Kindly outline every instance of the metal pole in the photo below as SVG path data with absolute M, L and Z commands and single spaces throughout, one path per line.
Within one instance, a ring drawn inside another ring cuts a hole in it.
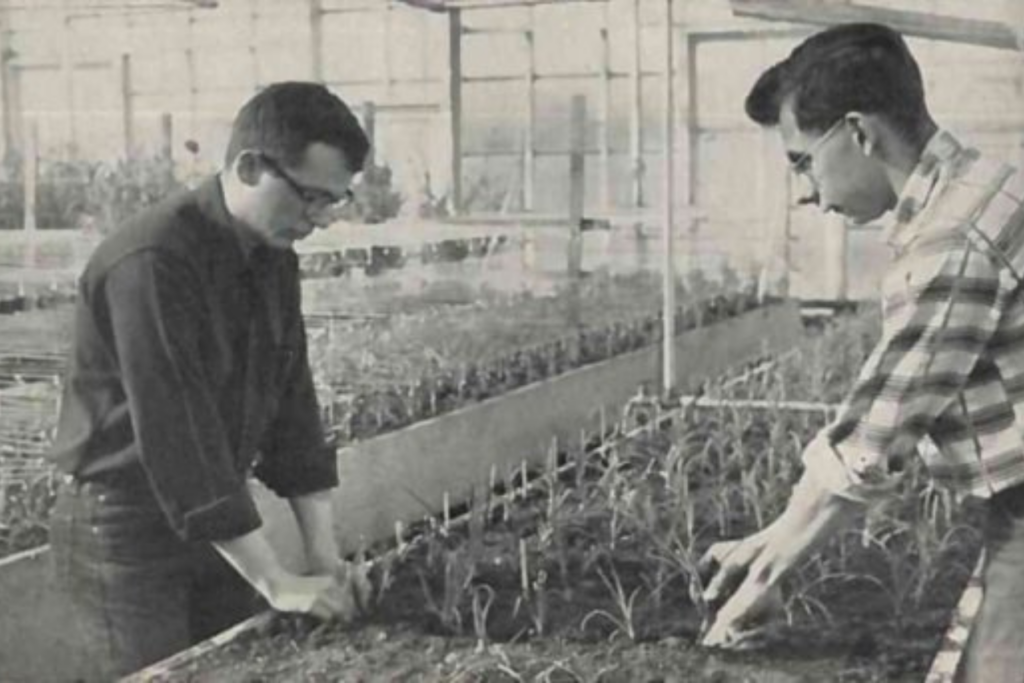
M 311 76 L 313 81 L 324 82 L 323 63 L 323 30 L 322 26 L 323 12 L 321 0 L 309 0 L 309 14 L 311 38 L 310 42 L 311 58 Z
M 582 235 L 581 230 L 584 211 L 585 185 L 585 140 L 586 118 L 586 98 L 582 95 L 574 95 L 571 101 L 569 187 L 569 234 L 567 268 L 569 280 L 576 280 L 580 273 L 582 262 Z
M 697 169 L 699 154 L 699 128 L 697 118 L 697 41 L 692 33 L 684 31 L 681 37 L 683 45 L 678 72 L 681 104 L 685 124 L 681 130 L 681 146 L 684 151 L 685 159 L 682 165 L 684 177 L 677 180 L 682 192 L 679 198 L 686 211 L 684 218 L 686 251 L 683 257 L 683 271 L 688 272 L 699 265 L 699 256 L 697 252 L 699 223 L 694 214 L 697 190 Z
M 8 22 L 7 0 L 0 0 L 0 102 L 2 102 L 0 113 L 2 117 L 4 149 L 3 153 L 4 159 L 9 158 L 17 146 L 16 139 L 14 134 L 12 96 L 12 78 L 9 53 L 10 39 L 10 33 Z
M 462 26 L 460 9 L 453 9 L 448 12 L 449 67 L 447 76 L 448 82 L 448 103 L 450 115 L 450 160 L 451 178 L 450 213 L 457 214 L 462 211 L 462 162 L 461 139 L 462 113 L 462 77 L 461 42 Z
M 674 49 L 673 0 L 666 0 L 666 21 L 665 26 L 666 52 L 664 88 L 665 111 L 664 116 L 664 144 L 665 148 L 664 163 L 663 220 L 663 347 L 662 388 L 667 395 L 674 388 L 676 363 L 674 339 L 675 335 L 675 277 L 673 253 L 674 203 L 675 166 L 674 161 L 674 80 L 673 75 Z
M 69 0 L 65 0 L 61 40 L 61 67 L 64 83 L 65 97 L 67 109 L 67 158 L 72 159 L 76 156 L 77 131 L 76 98 L 74 71 L 75 67 L 72 49 L 75 43 L 73 36 L 72 23 Z
M 362 126 L 367 137 L 370 142 L 370 150 L 364 165 L 368 168 L 373 167 L 376 148 L 376 107 L 374 102 L 368 100 L 363 103 L 362 108 L 363 117 Z
M 632 205 L 638 208 L 645 205 L 643 177 L 644 170 L 643 151 L 642 81 L 642 61 L 640 45 L 641 32 L 640 27 L 640 0 L 632 0 L 631 15 L 632 49 L 632 58 L 630 66 L 630 153 L 632 165 Z
M 198 96 L 197 75 L 195 53 L 194 26 L 196 20 L 193 11 L 189 10 L 187 17 L 187 45 L 185 51 L 186 67 L 189 92 L 188 98 L 190 135 L 195 137 L 197 129 L 197 100 Z
M 28 122 L 24 144 L 23 169 L 23 215 L 24 227 L 28 240 L 30 252 L 34 248 L 35 236 L 37 226 L 36 201 L 37 197 L 38 147 L 38 128 L 36 120 L 32 119 Z
M 259 22 L 260 20 L 259 7 L 260 0 L 250 0 L 249 30 L 250 40 L 249 49 L 254 91 L 260 89 L 261 85 L 259 49 Z
M 171 113 L 163 113 L 160 118 L 161 126 L 161 156 L 167 161 L 169 165 L 173 165 L 174 156 L 173 153 L 173 119 Z
M 536 84 L 535 58 L 533 24 L 533 13 L 531 8 L 529 16 L 530 22 L 528 30 L 524 32 L 527 52 L 527 67 L 524 84 L 526 89 L 526 95 L 524 104 L 525 126 L 524 132 L 522 177 L 523 209 L 530 212 L 534 207 L 535 127 L 535 106 Z
M 390 0 L 381 3 L 383 35 L 381 43 L 384 73 L 384 81 L 386 98 L 387 102 L 392 100 L 392 91 L 394 79 L 394 69 L 392 61 L 391 47 L 394 33 L 392 23 L 392 4 Z
M 600 29 L 601 45 L 600 119 L 599 152 L 599 201 L 602 212 L 608 212 L 611 205 L 610 192 L 610 133 L 611 99 L 610 47 L 608 21 L 608 6 L 604 5 L 604 26 Z
M 121 83 L 122 105 L 122 120 L 124 140 L 124 155 L 126 159 L 131 159 L 134 153 L 133 106 L 131 59 L 129 53 L 121 54 Z

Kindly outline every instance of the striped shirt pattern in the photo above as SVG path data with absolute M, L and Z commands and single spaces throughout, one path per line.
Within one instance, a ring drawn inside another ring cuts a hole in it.
M 886 495 L 911 457 L 922 456 L 936 484 L 985 498 L 1024 481 L 1024 176 L 1011 166 L 982 158 L 978 151 L 961 145 L 951 133 L 939 130 L 929 142 L 896 204 L 895 220 L 887 235 L 897 254 L 882 284 L 883 334 L 834 421 L 804 456 L 810 469 L 830 468 L 824 479 L 834 492 L 865 500 Z M 922 438 L 929 437 L 936 447 L 918 450 Z

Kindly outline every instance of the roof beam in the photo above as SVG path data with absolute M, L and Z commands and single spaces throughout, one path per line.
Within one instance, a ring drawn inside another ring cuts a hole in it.
M 568 4 L 566 0 L 398 0 L 413 7 L 439 12 L 457 9 L 486 9 L 534 6 L 552 4 Z M 610 0 L 568 0 L 568 2 L 581 3 L 606 3 Z
M 824 3 L 814 0 L 730 0 L 732 10 L 735 15 L 785 22 L 825 25 L 854 22 L 873 22 L 885 24 L 906 35 L 1001 49 L 1022 49 L 1017 37 L 1008 25 L 1000 22 L 957 17 L 926 12 L 894 9 L 849 1 Z

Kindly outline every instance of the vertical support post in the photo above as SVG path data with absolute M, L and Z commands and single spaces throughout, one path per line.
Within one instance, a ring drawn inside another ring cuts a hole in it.
M 197 99 L 198 95 L 196 61 L 195 56 L 194 26 L 196 21 L 194 11 L 190 9 L 187 15 L 187 42 L 185 51 L 186 69 L 189 93 L 188 98 L 190 135 L 195 136 L 197 128 Z
M 173 121 L 171 113 L 163 113 L 160 118 L 161 126 L 161 156 L 171 165 L 174 159 L 173 150 Z
M 23 144 L 25 133 L 23 100 L 22 95 L 22 70 L 18 64 L 8 63 L 8 71 L 11 117 L 10 121 L 12 145 L 16 151 Z
M 678 178 L 676 184 L 682 189 L 680 202 L 687 209 L 684 217 L 686 233 L 686 248 L 683 267 L 686 273 L 700 266 L 697 252 L 699 223 L 693 213 L 697 192 L 697 174 L 699 154 L 699 144 L 697 82 L 697 52 L 698 38 L 685 29 L 679 37 L 683 44 L 682 59 L 678 76 L 681 94 L 680 108 L 686 124 L 682 127 L 681 146 L 685 154 L 683 178 Z
M 23 221 L 30 252 L 34 250 L 35 236 L 37 229 L 37 214 L 36 210 L 38 166 L 38 129 L 37 122 L 32 118 L 26 127 L 26 138 L 24 142 L 24 153 L 22 158 L 23 196 Z M 31 253 L 27 257 L 31 266 L 32 257 Z
M 601 46 L 600 87 L 600 129 L 598 141 L 599 147 L 599 203 L 602 212 L 607 213 L 610 209 L 611 204 L 610 169 L 610 143 L 611 97 L 610 46 L 608 22 L 608 4 L 603 6 L 604 16 L 604 25 L 600 31 Z
M 311 59 L 311 77 L 313 81 L 323 83 L 324 79 L 323 64 L 323 12 L 321 0 L 309 0 L 310 41 Z
M 686 116 L 685 135 L 686 165 L 686 177 L 683 186 L 685 191 L 684 202 L 688 205 L 697 204 L 700 156 L 699 152 L 700 136 L 700 127 L 698 107 L 699 100 L 698 63 L 698 38 L 688 31 L 683 34 L 685 49 L 685 62 L 683 72 L 684 111 Z
M 847 300 L 848 289 L 847 272 L 849 232 L 846 222 L 842 217 L 834 216 L 828 216 L 824 218 L 826 224 L 825 241 L 825 277 L 827 281 L 825 285 L 830 295 L 837 301 Z
M 124 155 L 126 159 L 131 159 L 134 154 L 134 129 L 133 92 L 131 62 L 131 54 L 123 53 L 120 61 L 121 73 L 122 120 L 124 140 Z
M 631 20 L 632 48 L 630 71 L 630 153 L 632 180 L 631 197 L 633 206 L 638 208 L 645 205 L 644 189 L 643 128 L 642 95 L 642 60 L 641 53 L 640 0 L 632 0 L 630 16 Z
M 448 105 L 450 116 L 450 163 L 451 173 L 450 214 L 457 215 L 462 211 L 462 143 L 461 139 L 462 117 L 462 56 L 461 41 L 462 31 L 461 10 L 457 8 L 448 11 L 448 40 L 449 44 L 447 81 L 448 89 Z
M 176 176 L 175 161 L 173 148 L 174 136 L 173 119 L 171 114 L 166 112 L 161 114 L 160 119 L 160 137 L 161 141 L 160 150 L 161 157 L 165 163 L 165 170 L 168 182 L 173 182 Z
M 535 204 L 535 196 L 534 175 L 535 171 L 536 79 L 536 63 L 533 24 L 533 11 L 530 7 L 530 23 L 528 29 L 524 32 L 527 54 L 527 67 L 524 79 L 526 94 L 524 105 L 524 115 L 525 123 L 523 145 L 522 174 L 522 201 L 524 211 L 532 211 Z
M 793 174 L 788 172 L 784 174 L 785 180 L 785 195 L 787 199 L 785 209 L 782 236 L 782 262 L 783 274 L 780 295 L 784 297 L 789 297 L 793 269 L 792 260 L 792 244 L 794 240 L 793 229 L 793 204 L 792 200 L 793 194 Z
M 66 156 L 69 160 L 75 158 L 77 147 L 77 123 L 74 55 L 72 49 L 76 42 L 73 36 L 73 32 L 70 0 L 64 0 L 64 9 L 61 40 L 61 68 L 64 85 L 64 94 L 66 106 L 67 138 Z
M 665 147 L 664 167 L 663 218 L 663 318 L 662 389 L 667 395 L 674 388 L 676 363 L 674 339 L 675 335 L 675 277 L 673 253 L 674 245 L 673 237 L 675 216 L 674 207 L 675 174 L 674 133 L 674 77 L 673 72 L 675 32 L 673 24 L 673 0 L 665 0 L 666 12 L 665 30 L 666 34 L 666 51 L 664 89 L 664 143 Z
M 571 101 L 569 187 L 569 236 L 567 260 L 567 270 L 569 278 L 573 280 L 577 279 L 580 273 L 582 261 L 582 235 L 581 231 L 584 209 L 585 179 L 585 140 L 586 118 L 586 98 L 582 95 L 574 95 Z
M 3 155 L 5 160 L 10 157 L 17 147 L 13 120 L 14 114 L 12 86 L 12 72 L 10 46 L 10 30 L 8 24 L 7 0 L 0 0 L 0 117 L 2 117 L 2 136 L 4 148 Z
M 374 101 L 365 101 L 362 106 L 362 126 L 367 137 L 370 143 L 370 149 L 365 164 L 366 168 L 371 168 L 374 164 L 374 160 L 376 149 L 376 138 L 375 134 L 376 126 L 376 107 Z
M 383 37 L 381 41 L 381 49 L 383 50 L 382 61 L 384 72 L 384 82 L 387 99 L 390 100 L 394 79 L 394 69 L 392 61 L 391 47 L 393 39 L 392 4 L 390 0 L 386 0 L 380 3 L 382 14 Z
M 259 23 L 260 19 L 259 8 L 260 0 L 249 0 L 250 4 L 249 25 L 249 51 L 253 85 L 253 91 L 259 90 L 261 86 L 261 75 L 259 55 Z

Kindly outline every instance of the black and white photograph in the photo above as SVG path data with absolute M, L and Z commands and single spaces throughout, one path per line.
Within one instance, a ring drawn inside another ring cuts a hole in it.
M 0 0 L 0 683 L 1024 683 L 1024 0 Z

